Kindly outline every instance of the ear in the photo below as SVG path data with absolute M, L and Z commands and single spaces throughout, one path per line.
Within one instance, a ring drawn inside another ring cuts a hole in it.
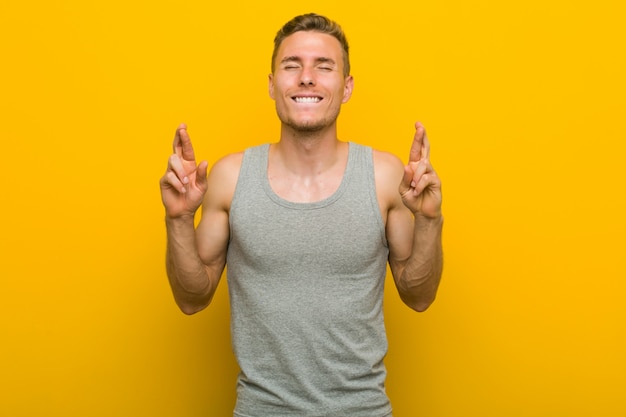
M 354 86 L 354 81 L 353 77 L 350 75 L 346 77 L 344 84 L 344 91 L 342 103 L 344 103 L 348 102 L 351 97 Z
M 274 87 L 273 74 L 270 73 L 268 77 L 268 84 L 269 94 L 272 99 L 275 99 L 274 94 Z

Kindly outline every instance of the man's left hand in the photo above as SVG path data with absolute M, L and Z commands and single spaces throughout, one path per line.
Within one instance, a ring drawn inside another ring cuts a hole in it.
M 429 160 L 430 152 L 430 145 L 424 127 L 420 122 L 415 123 L 416 130 L 410 152 L 408 165 L 405 166 L 403 179 L 399 187 L 399 191 L 402 197 L 403 202 L 414 214 L 429 218 L 436 218 L 441 216 L 442 193 L 441 192 L 441 181 L 431 165 Z

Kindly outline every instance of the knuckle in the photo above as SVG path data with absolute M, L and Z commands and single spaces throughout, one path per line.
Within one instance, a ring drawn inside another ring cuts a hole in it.
M 176 186 L 179 182 L 178 178 L 174 172 L 170 171 L 166 174 L 167 176 L 167 182 L 171 185 Z

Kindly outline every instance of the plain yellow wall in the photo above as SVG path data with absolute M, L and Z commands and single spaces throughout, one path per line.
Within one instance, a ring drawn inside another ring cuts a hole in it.
M 390 284 L 384 303 L 390 342 L 388 389 L 397 417 L 487 417 L 626 416 L 625 200 L 626 108 L 625 15 L 623 1 L 544 1 L 359 2 L 317 1 L 302 7 L 302 2 L 98 1 L 61 0 L 32 2 L 4 2 L 0 7 L 1 224 L 0 255 L 0 416 L 228 416 L 233 408 L 236 365 L 230 349 L 226 287 L 223 282 L 211 308 L 188 318 L 175 307 L 164 273 L 164 225 L 158 188 L 177 123 L 187 122 L 199 156 L 212 162 L 226 153 L 277 139 L 278 127 L 267 84 L 273 35 L 282 23 L 297 14 L 315 10 L 342 23 L 351 43 L 355 93 L 340 117 L 340 136 L 407 157 L 415 119 L 425 123 L 432 143 L 432 160 L 444 183 L 446 265 L 439 297 L 429 312 L 419 315 L 404 307 Z

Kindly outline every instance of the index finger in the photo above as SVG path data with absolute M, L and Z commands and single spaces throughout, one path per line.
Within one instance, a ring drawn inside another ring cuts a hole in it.
M 177 129 L 175 136 L 173 145 L 173 149 L 174 153 L 185 160 L 191 161 L 195 161 L 195 156 L 192 144 L 189 136 L 187 132 L 187 128 L 186 124 L 182 123 Z
M 415 162 L 419 161 L 422 157 L 427 156 L 428 151 L 428 147 L 424 148 L 425 143 L 427 144 L 426 136 L 424 127 L 419 121 L 414 124 L 416 129 L 409 155 L 409 162 Z

